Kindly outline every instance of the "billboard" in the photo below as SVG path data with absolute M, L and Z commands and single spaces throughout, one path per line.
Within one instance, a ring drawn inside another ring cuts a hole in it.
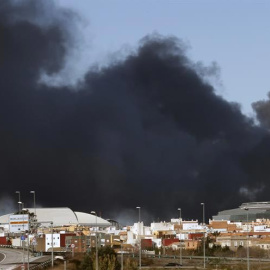
M 9 218 L 9 229 L 11 233 L 15 233 L 22 232 L 29 230 L 29 215 L 27 214 L 20 214 L 16 215 L 10 215 Z

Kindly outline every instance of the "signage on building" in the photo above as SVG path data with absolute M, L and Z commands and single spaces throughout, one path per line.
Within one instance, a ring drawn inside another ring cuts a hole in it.
M 9 218 L 9 229 L 11 233 L 16 233 L 23 232 L 29 230 L 29 215 L 27 214 L 20 214 L 16 215 L 10 215 Z

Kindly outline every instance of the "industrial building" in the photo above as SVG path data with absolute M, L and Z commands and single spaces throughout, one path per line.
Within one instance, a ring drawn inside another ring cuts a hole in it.
M 41 227 L 49 227 L 51 222 L 53 223 L 53 227 L 70 226 L 87 226 L 106 227 L 110 226 L 110 222 L 102 218 L 95 215 L 90 214 L 81 212 L 75 212 L 69 208 L 65 207 L 60 207 L 58 208 L 26 208 L 31 213 L 35 213 L 37 222 L 39 223 Z M 1 227 L 5 227 L 9 225 L 9 217 L 15 214 L 12 213 L 0 216 L 0 223 Z
M 247 222 L 255 221 L 258 219 L 270 219 L 270 202 L 248 202 L 250 203 L 245 203 L 241 204 L 238 208 L 220 211 L 217 215 L 213 216 L 213 220 L 226 220 L 234 222 L 244 222 L 249 221 Z

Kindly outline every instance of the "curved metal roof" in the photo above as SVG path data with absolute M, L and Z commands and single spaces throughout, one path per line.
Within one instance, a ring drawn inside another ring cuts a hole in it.
M 34 213 L 36 209 L 37 221 L 47 227 L 49 222 L 53 222 L 53 226 L 58 226 L 81 225 L 92 226 L 105 227 L 110 226 L 110 222 L 106 220 L 91 214 L 80 212 L 75 212 L 69 208 L 65 207 L 59 208 L 28 208 L 29 211 Z M 9 216 L 14 214 L 13 213 L 1 216 L 0 217 L 0 224 L 5 224 L 9 223 Z

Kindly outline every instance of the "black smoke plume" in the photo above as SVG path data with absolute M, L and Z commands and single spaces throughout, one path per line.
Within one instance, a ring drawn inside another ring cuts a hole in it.
M 90 69 L 76 86 L 53 86 L 40 80 L 43 74 L 47 74 L 49 78 L 64 68 L 70 49 L 76 47 L 76 40 L 70 33 L 76 22 L 76 15 L 70 11 L 60 9 L 50 1 L 15 1 L 1 0 L 0 5 L 0 174 L 2 194 L 10 194 L 16 200 L 15 190 L 21 190 L 22 200 L 31 207 L 30 189 L 36 191 L 38 203 L 48 207 L 67 206 L 74 210 L 87 211 L 95 210 L 106 218 L 116 218 L 126 212 L 136 214 L 135 206 L 142 206 L 142 219 L 149 221 L 179 216 L 176 208 L 181 207 L 184 218 L 201 218 L 201 202 L 205 203 L 208 217 L 225 208 L 236 207 L 242 202 L 252 199 L 268 200 L 269 188 L 269 177 L 270 141 L 267 131 L 242 114 L 238 104 L 228 102 L 218 95 L 194 63 L 187 58 L 184 45 L 176 37 L 163 37 L 156 34 L 144 37 L 137 48 L 124 58 L 102 68 Z

